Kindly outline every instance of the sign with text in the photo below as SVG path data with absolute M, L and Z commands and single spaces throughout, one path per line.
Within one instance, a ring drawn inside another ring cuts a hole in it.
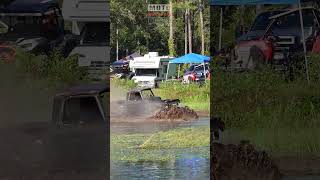
M 167 0 L 150 0 L 145 2 L 147 2 L 148 11 L 147 16 L 150 17 L 168 17 L 169 15 L 169 9 L 170 7 Z

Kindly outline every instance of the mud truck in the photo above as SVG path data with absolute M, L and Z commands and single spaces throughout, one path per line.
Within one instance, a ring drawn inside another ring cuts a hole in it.
M 51 165 L 50 169 L 57 169 L 59 168 L 67 170 L 73 169 L 84 170 L 99 170 L 100 173 L 106 173 L 107 171 L 105 162 L 109 161 L 107 152 L 109 141 L 108 132 L 109 128 L 108 107 L 109 102 L 108 93 L 110 90 L 106 82 L 101 83 L 87 84 L 73 87 L 63 90 L 54 97 L 52 116 L 52 124 L 49 132 L 47 157 Z
M 299 9 L 289 9 L 285 10 L 265 12 L 258 15 L 249 32 L 237 39 L 237 43 L 231 56 L 230 66 L 234 68 L 239 69 L 254 69 L 266 62 L 272 64 L 281 69 L 284 65 L 288 64 L 289 59 L 298 54 L 302 54 L 303 52 L 301 31 Z M 304 28 L 306 41 L 307 51 L 311 52 L 320 53 L 320 12 L 316 9 L 310 7 L 302 8 L 302 12 L 304 23 Z
M 127 92 L 126 99 L 127 100 L 123 100 L 117 101 L 115 107 L 113 108 L 114 110 L 113 114 L 117 116 L 149 116 L 153 115 L 153 114 L 164 106 L 178 106 L 181 100 L 177 99 L 161 99 L 161 97 L 155 96 L 151 88 L 136 88 L 138 89 L 133 89 Z
M 105 178 L 109 171 L 106 162 L 109 162 L 108 148 L 109 140 L 108 132 L 109 128 L 109 120 L 108 116 L 109 106 L 109 88 L 106 82 L 103 83 L 85 84 L 65 89 L 56 94 L 53 98 L 52 115 L 52 119 L 30 119 L 26 116 L 25 121 L 21 121 L 13 126 L 7 126 L 2 123 L 0 139 L 2 143 L 1 149 L 0 160 L 3 164 L 0 169 L 0 179 L 14 179 L 18 178 L 35 179 L 47 179 L 48 175 L 60 179 L 65 179 L 65 177 L 76 177 L 93 175 L 96 178 L 99 174 L 100 179 Z M 37 110 L 30 113 L 39 113 Z

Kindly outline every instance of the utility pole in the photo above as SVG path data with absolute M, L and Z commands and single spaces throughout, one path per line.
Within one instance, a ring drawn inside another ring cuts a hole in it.
M 116 60 L 119 60 L 119 43 L 118 34 L 119 32 L 117 31 L 119 31 L 117 26 L 116 31 Z
M 204 40 L 205 42 L 204 37 L 204 28 L 203 13 L 203 9 L 204 9 L 203 7 L 202 0 L 199 0 L 200 16 L 200 26 L 201 30 L 200 28 L 201 34 L 201 54 L 204 55 L 205 44 Z
M 169 0 L 169 29 L 170 27 L 169 32 L 169 42 L 168 40 L 169 48 L 169 52 L 170 56 L 174 56 L 174 42 L 173 33 L 174 35 L 173 30 L 173 7 L 172 0 Z
M 191 14 L 189 6 L 187 10 L 188 11 L 187 15 L 188 13 L 188 20 L 187 18 L 188 24 L 188 33 L 189 47 L 189 53 L 192 53 L 192 36 L 191 21 Z
M 186 8 L 184 18 L 185 32 L 185 54 L 188 54 L 188 25 L 187 23 L 188 19 L 187 21 L 188 17 L 188 13 L 187 15 L 188 12 Z

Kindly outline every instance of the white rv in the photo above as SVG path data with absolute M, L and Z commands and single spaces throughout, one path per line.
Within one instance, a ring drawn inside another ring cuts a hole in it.
M 92 1 L 88 0 L 64 0 L 63 3 L 62 13 L 65 20 L 72 22 L 72 33 L 80 36 L 80 43 L 70 54 L 79 54 L 79 66 L 86 67 L 88 68 L 90 74 L 97 75 L 103 75 L 108 68 L 110 60 L 110 39 L 109 35 L 110 29 L 110 21 L 109 0 L 96 0 Z
M 134 82 L 138 84 L 138 86 L 143 87 L 157 87 L 160 81 L 165 80 L 167 76 L 166 76 L 168 68 L 168 62 L 174 58 L 167 56 L 161 56 L 156 52 L 148 52 L 150 53 L 146 54 L 142 57 L 137 57 L 133 59 L 135 60 L 130 61 L 130 62 L 129 66 L 131 70 L 135 75 L 132 79 Z M 176 75 L 176 68 L 172 68 L 170 64 L 170 68 L 168 72 L 168 78 L 172 77 Z

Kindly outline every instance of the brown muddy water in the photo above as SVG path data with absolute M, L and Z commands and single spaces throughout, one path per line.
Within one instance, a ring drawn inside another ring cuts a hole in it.
M 210 163 L 209 158 L 204 158 L 199 154 L 194 152 L 190 152 L 189 149 L 180 149 L 175 151 L 175 153 L 180 155 L 172 162 L 143 162 L 135 163 L 123 161 L 111 161 L 111 180 L 156 180 L 160 179 L 177 180 L 200 179 L 198 180 L 206 179 L 210 179 Z M 210 122 L 208 117 L 202 117 L 197 120 L 191 119 L 188 121 L 159 121 L 149 118 L 159 111 L 158 107 L 151 104 L 146 105 L 137 112 L 130 112 L 130 114 L 135 114 L 135 116 L 125 115 L 121 112 L 114 102 L 124 100 L 126 96 L 126 91 L 122 90 L 122 89 L 111 86 L 111 92 L 110 96 L 111 102 L 111 135 L 143 134 L 152 134 L 157 132 L 171 130 L 184 127 L 210 127 Z M 164 152 L 170 151 L 167 149 L 160 150 Z M 209 148 L 208 146 L 203 148 Z

